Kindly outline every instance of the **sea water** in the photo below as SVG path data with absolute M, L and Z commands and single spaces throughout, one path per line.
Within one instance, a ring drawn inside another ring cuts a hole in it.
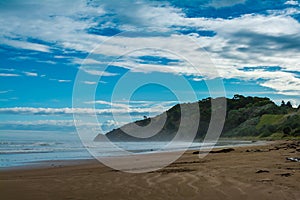
M 105 143 L 98 143 L 91 141 L 91 143 L 83 145 L 76 132 L 49 131 L 7 130 L 0 130 L 0 168 L 17 166 L 32 165 L 44 161 L 74 160 L 87 159 L 92 159 L 93 157 L 87 149 L 88 149 L 92 152 L 94 156 L 121 156 L 122 152 Z M 158 151 L 164 151 L 169 143 L 170 142 L 115 142 L 114 145 L 120 149 L 132 153 L 150 153 Z M 199 149 L 201 145 L 202 147 L 211 147 L 215 143 L 205 143 L 205 144 L 197 142 L 190 144 L 183 142 L 177 142 L 172 148 L 168 148 L 167 151 L 173 151 L 186 149 L 187 145 L 191 149 Z M 239 145 L 247 145 L 252 143 L 248 141 L 224 141 L 216 143 L 216 146 Z
M 31 164 L 38 161 L 57 160 L 80 159 L 86 159 L 91 158 L 91 156 L 84 147 L 78 137 L 76 133 L 72 132 L 46 131 L 22 131 L 0 130 L 0 167 L 7 167 L 23 165 Z

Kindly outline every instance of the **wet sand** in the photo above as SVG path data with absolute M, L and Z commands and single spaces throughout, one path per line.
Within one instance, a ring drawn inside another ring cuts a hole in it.
M 94 160 L 90 161 L 51 162 L 41 167 L 5 170 L 0 170 L 0 189 L 1 199 L 10 200 L 23 200 L 72 199 L 76 200 L 85 199 L 91 200 L 96 199 L 173 199 L 278 199 L 300 199 L 300 162 L 295 162 L 285 159 L 291 157 L 300 157 L 300 141 L 278 141 L 271 144 L 249 147 L 234 147 L 232 151 L 225 152 L 217 150 L 200 159 L 196 151 L 188 151 L 179 159 L 167 167 L 156 171 L 144 173 L 127 173 L 112 169 Z M 157 155 L 148 157 L 155 160 Z M 125 162 L 120 159 L 120 163 Z

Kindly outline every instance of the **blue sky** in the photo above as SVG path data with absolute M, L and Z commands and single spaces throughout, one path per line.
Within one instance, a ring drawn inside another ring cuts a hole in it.
M 142 119 L 144 115 L 151 116 L 158 114 L 179 102 L 186 102 L 211 96 L 215 97 L 224 94 L 217 89 L 212 91 L 207 84 L 208 82 L 223 81 L 226 95 L 231 98 L 236 93 L 254 96 L 266 96 L 278 103 L 282 100 L 291 101 L 294 106 L 298 106 L 300 101 L 300 3 L 295 0 L 264 0 L 226 0 L 222 1 L 212 0 L 127 1 L 83 0 L 66 1 L 2 0 L 0 6 L 0 129 L 8 130 L 15 129 L 38 130 L 74 130 L 73 114 L 80 115 L 96 115 L 99 123 L 76 121 L 77 126 L 88 130 L 101 128 L 104 132 L 132 120 Z M 129 89 L 136 84 L 142 84 L 130 93 Z M 78 95 L 74 96 L 74 88 L 80 89 Z M 187 88 L 184 83 L 179 81 L 186 81 L 192 88 Z M 114 121 L 113 114 L 120 116 Z M 72 108 L 74 101 L 79 103 Z

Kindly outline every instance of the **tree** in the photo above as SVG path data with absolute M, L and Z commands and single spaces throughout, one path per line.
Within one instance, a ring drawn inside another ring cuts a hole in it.
M 245 97 L 243 95 L 235 94 L 233 98 L 234 99 L 244 99 Z
M 282 100 L 281 105 L 281 107 L 285 107 L 286 104 L 285 104 L 284 100 Z
M 292 108 L 292 105 L 290 101 L 288 101 L 285 106 L 289 108 Z
M 291 132 L 291 128 L 287 126 L 283 128 L 283 132 L 285 135 L 289 135 Z

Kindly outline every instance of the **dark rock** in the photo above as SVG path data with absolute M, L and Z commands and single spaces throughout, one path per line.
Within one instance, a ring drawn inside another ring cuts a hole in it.
M 234 149 L 232 148 L 225 148 L 227 149 L 213 150 L 209 152 L 207 151 L 195 151 L 191 154 L 209 153 L 226 153 L 234 151 Z
M 269 173 L 269 170 L 259 170 L 257 171 L 255 172 L 257 173 Z
M 270 179 L 266 178 L 267 179 L 256 180 L 259 182 L 272 182 L 274 180 Z
M 294 168 L 288 167 L 285 169 L 290 170 L 294 170 L 292 171 L 299 170 L 300 170 L 300 168 Z
M 294 174 L 288 173 L 283 173 L 281 174 L 277 174 L 285 177 L 293 176 L 292 175 Z
M 227 149 L 216 150 L 209 152 L 212 153 L 226 153 L 234 151 L 234 149 L 232 148 L 225 148 Z
M 300 162 L 300 158 L 298 157 L 289 157 L 291 158 L 287 158 L 285 159 L 293 162 Z

